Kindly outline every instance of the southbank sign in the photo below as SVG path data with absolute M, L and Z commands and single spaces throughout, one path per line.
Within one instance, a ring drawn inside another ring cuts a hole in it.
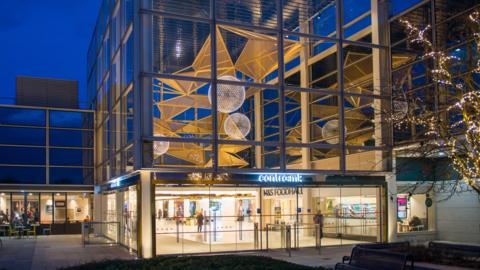
M 258 175 L 258 182 L 263 183 L 303 183 L 303 175 L 299 174 L 283 173 L 270 173 L 268 174 L 262 174 Z

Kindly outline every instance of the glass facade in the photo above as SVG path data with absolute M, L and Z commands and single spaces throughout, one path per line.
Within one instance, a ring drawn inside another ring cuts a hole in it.
M 366 241 L 380 241 L 381 219 L 382 212 L 380 188 L 374 187 L 283 187 L 204 187 L 200 186 L 180 187 L 158 185 L 155 190 L 156 255 L 169 254 L 182 254 L 263 249 L 285 248 L 285 226 L 292 226 L 295 247 L 314 247 L 316 243 L 316 226 L 313 218 L 320 212 L 324 217 L 324 225 L 322 229 L 322 246 L 362 243 Z
M 93 185 L 93 112 L 88 111 L 62 110 L 31 107 L 9 106 L 0 106 L 0 150 L 2 154 L 0 158 L 0 184 L 12 184 Z
M 106 221 L 119 222 L 121 226 L 107 230 L 110 237 L 119 236 L 123 244 L 133 249 L 136 243 L 148 246 L 147 237 L 137 235 L 136 226 L 148 226 L 138 231 L 153 230 L 155 254 L 231 251 L 281 246 L 282 228 L 287 225 L 295 226 L 297 246 L 315 245 L 315 225 L 312 219 L 317 211 L 325 212 L 325 240 L 330 245 L 385 240 L 385 198 L 384 181 L 369 185 L 355 178 L 347 187 L 338 182 L 308 186 L 300 184 L 284 189 L 274 185 L 266 187 L 256 184 L 245 186 L 207 184 L 195 186 L 176 186 L 147 184 L 124 187 L 119 183 L 133 174 L 150 172 L 207 173 L 217 176 L 233 174 L 290 173 L 325 175 L 370 175 L 389 171 L 393 141 L 390 123 L 385 119 L 391 112 L 390 59 L 396 68 L 408 64 L 412 58 L 390 54 L 388 31 L 381 30 L 403 12 L 415 7 L 420 1 L 329 0 L 319 1 L 287 0 L 263 1 L 198 0 L 184 1 L 152 0 L 104 0 L 100 12 L 88 55 L 88 92 L 95 111 L 96 175 L 95 182 L 100 188 L 107 187 L 102 193 L 101 218 Z M 131 224 L 127 221 L 138 214 L 131 211 L 140 203 L 155 212 L 155 220 L 149 223 L 145 216 Z M 146 186 L 154 189 L 152 198 L 133 191 Z M 111 190 L 110 184 L 120 185 L 117 190 Z M 189 179 L 177 179 L 187 184 Z
M 59 234 L 79 234 L 81 229 L 80 222 L 91 220 L 93 213 L 93 194 L 89 192 L 0 192 L 0 212 L 2 217 L 1 224 L 8 223 L 12 223 L 19 219 L 24 224 L 39 224 L 40 228 L 37 228 L 37 234 L 45 234 L 44 229 L 50 229 L 48 233 Z

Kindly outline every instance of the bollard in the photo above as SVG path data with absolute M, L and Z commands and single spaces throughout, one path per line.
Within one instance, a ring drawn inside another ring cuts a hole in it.
M 258 227 L 259 229 L 259 225 L 258 223 L 254 223 L 254 249 L 259 249 L 259 241 L 258 241 L 259 239 L 258 234 L 259 232 Z

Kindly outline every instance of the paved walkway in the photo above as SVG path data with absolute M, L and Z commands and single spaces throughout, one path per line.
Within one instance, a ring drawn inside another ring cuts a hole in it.
M 84 248 L 81 244 L 81 239 L 79 235 L 53 235 L 51 236 L 40 236 L 36 239 L 7 239 L 3 238 L 3 247 L 0 248 L 0 269 L 13 270 L 53 270 L 58 268 L 76 265 L 88 262 L 119 258 L 124 259 L 133 259 L 133 256 L 128 253 L 125 249 L 118 246 L 88 246 Z
M 79 235 L 56 235 L 52 236 L 40 236 L 36 239 L 7 239 L 3 238 L 3 247 L 0 248 L 0 270 L 52 270 L 62 267 L 66 267 L 81 264 L 88 262 L 99 261 L 110 259 L 134 259 L 134 257 L 123 248 L 118 246 L 88 246 L 84 248 L 81 244 L 81 240 Z M 297 250 L 293 250 L 290 258 L 285 250 L 272 250 L 268 252 L 242 253 L 234 253 L 239 255 L 243 254 L 267 256 L 277 259 L 288 261 L 293 263 L 311 266 L 322 266 L 326 268 L 333 268 L 336 263 L 341 262 L 343 255 L 349 255 L 353 246 L 349 245 L 342 246 L 324 247 L 319 251 L 313 248 L 304 248 Z M 432 269 L 447 270 L 464 270 L 465 268 L 446 266 L 434 265 L 423 263 L 415 263 L 416 266 L 420 266 Z

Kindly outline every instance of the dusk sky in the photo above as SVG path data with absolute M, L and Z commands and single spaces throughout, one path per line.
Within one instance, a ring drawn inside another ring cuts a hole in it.
M 0 5 L 0 31 L 2 38 L 0 44 L 0 79 L 1 83 L 0 94 L 0 103 L 14 103 L 15 91 L 15 77 L 18 75 L 79 80 L 80 101 L 83 108 L 86 104 L 86 57 L 88 47 L 95 23 L 101 0 L 1 0 Z

